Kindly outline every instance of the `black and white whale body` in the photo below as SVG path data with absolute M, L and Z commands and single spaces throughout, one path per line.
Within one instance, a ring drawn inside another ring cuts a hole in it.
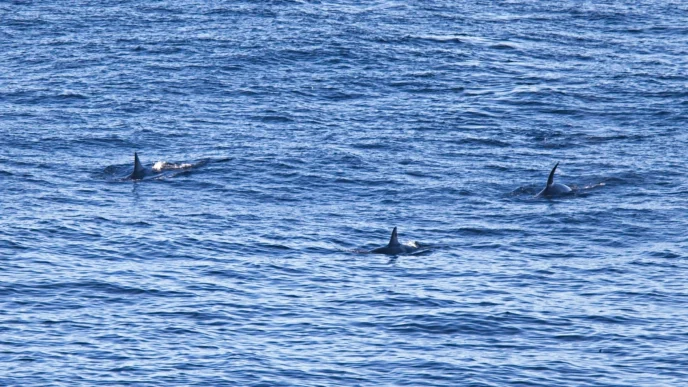
M 554 183 L 554 175 L 558 165 L 559 165 L 559 161 L 555 166 L 554 166 L 549 175 L 546 187 L 535 196 L 538 197 L 549 197 L 566 194 L 572 192 L 571 188 L 563 184 L 558 183 Z
M 391 236 L 390 240 L 387 246 L 382 247 L 374 249 L 369 253 L 378 254 L 395 255 L 412 253 L 420 249 L 420 247 L 416 241 L 413 245 L 403 245 L 398 242 L 397 231 L 397 227 L 394 227 Z

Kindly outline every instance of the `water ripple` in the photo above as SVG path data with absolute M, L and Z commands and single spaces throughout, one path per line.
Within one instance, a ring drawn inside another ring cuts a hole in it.
M 192 385 L 321 386 L 325 385 L 522 386 L 679 386 L 687 380 L 684 306 L 688 293 L 685 195 L 688 189 L 685 163 L 687 6 L 677 3 L 511 2 L 487 5 L 477 1 L 411 4 L 385 1 L 324 3 L 301 1 L 210 3 L 173 1 L 109 3 L 98 0 L 86 4 L 14 2 L 0 5 L 0 134 L 2 138 L 0 220 L 0 385 Z M 431 247 L 425 253 L 391 258 L 364 253 L 387 243 L 395 225 L 403 242 L 419 241 Z M 555 180 L 573 187 L 575 195 L 551 199 L 536 198 L 555 162 L 561 162 Z M 129 180 L 135 150 L 151 173 L 139 181 Z

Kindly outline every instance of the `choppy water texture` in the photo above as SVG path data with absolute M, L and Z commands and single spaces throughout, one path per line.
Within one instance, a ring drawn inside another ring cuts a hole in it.
M 246 1 L 97 1 L 77 2 L 0 1 L 0 385 L 399 386 L 675 386 L 688 384 L 688 290 L 687 231 L 688 7 L 685 2 L 657 1 L 360 2 Z M 420 255 L 391 257 L 358 253 L 386 244 L 394 225 L 402 242 L 420 241 L 433 247 Z M 552 199 L 535 198 L 555 162 L 561 161 L 556 180 L 576 188 L 575 195 Z M 152 173 L 138 183 L 122 178 L 131 173 L 134 150 Z

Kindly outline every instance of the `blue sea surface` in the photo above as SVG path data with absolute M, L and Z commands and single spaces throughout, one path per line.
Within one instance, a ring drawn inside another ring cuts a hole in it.
M 688 7 L 687 1 L 381 1 L 52 1 L 0 1 L 0 386 L 685 386 L 688 382 Z M 428 248 L 419 253 L 393 257 L 363 253 L 386 244 L 395 225 L 402 243 L 418 241 Z M 573 187 L 574 194 L 552 198 L 535 197 L 558 161 L 555 181 Z M 141 180 L 130 180 L 135 150 L 150 173 Z

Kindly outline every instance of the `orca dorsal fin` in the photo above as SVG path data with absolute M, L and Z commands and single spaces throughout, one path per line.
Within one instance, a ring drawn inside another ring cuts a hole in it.
M 558 165 L 559 165 L 559 162 L 557 162 L 550 173 L 548 178 L 547 185 L 548 187 L 552 185 L 553 184 L 554 176 L 556 170 Z
M 397 234 L 397 227 L 394 227 L 391 236 L 388 246 L 394 246 L 399 245 Z
M 134 165 L 134 170 L 131 176 L 136 179 L 140 179 L 143 177 L 144 173 L 144 168 L 141 163 L 137 154 L 137 152 L 135 152 Z

